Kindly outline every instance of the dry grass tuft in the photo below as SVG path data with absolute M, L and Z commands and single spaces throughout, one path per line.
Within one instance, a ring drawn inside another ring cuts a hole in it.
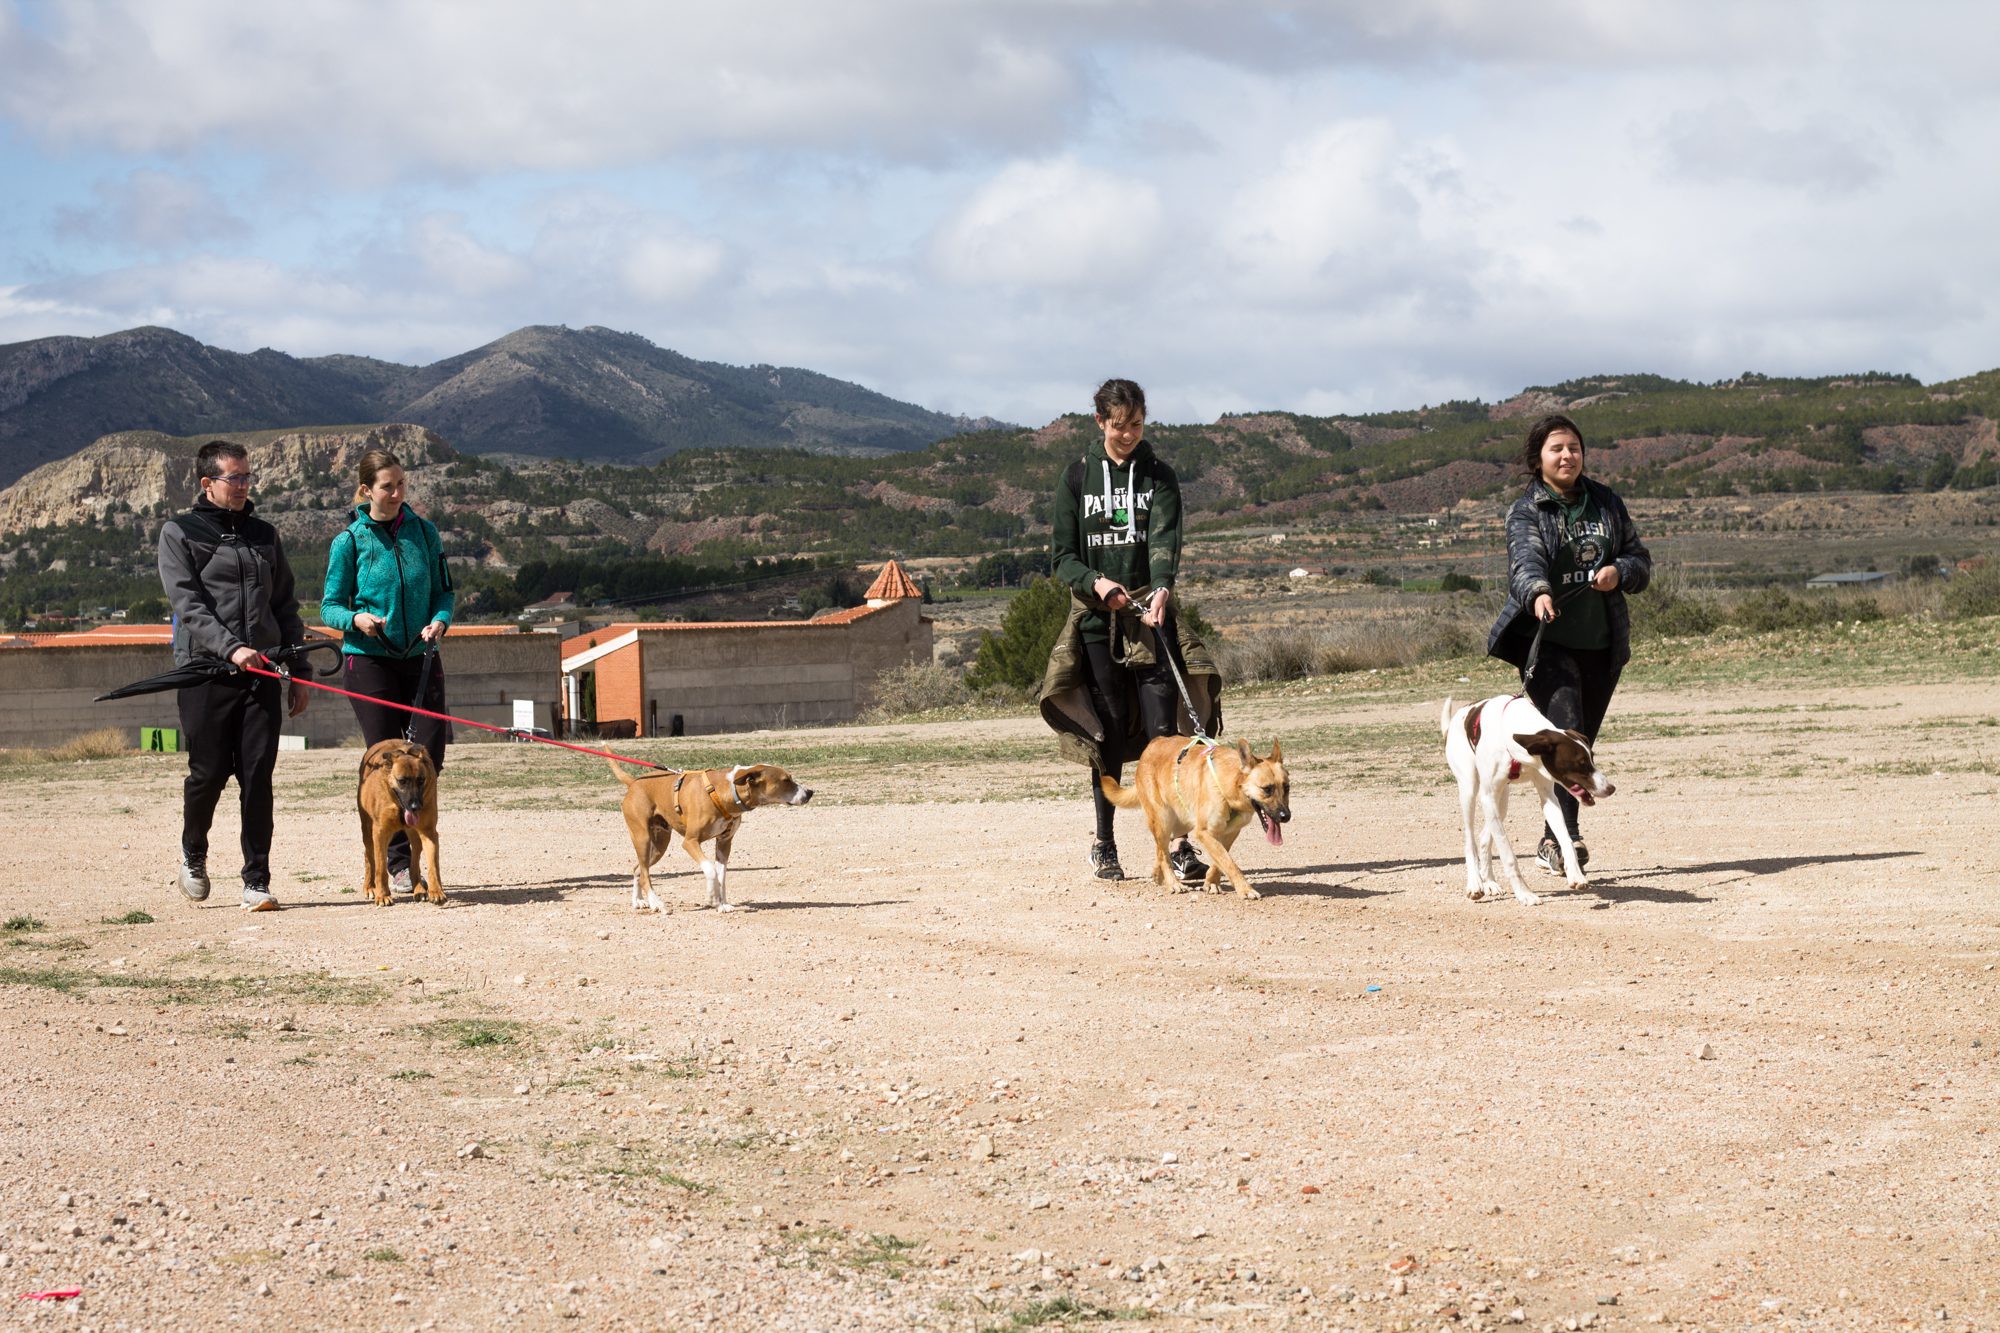
M 1475 622 L 1476 613 L 1439 613 L 1343 620 L 1316 627 L 1272 629 L 1223 640 L 1214 645 L 1219 669 L 1226 681 L 1234 683 L 1293 680 L 1312 676 L 1394 668 L 1463 655 L 1483 644 L 1484 625 Z
M 0 750 L 0 765 L 23 765 L 45 763 L 64 763 L 122 757 L 133 753 L 135 748 L 128 740 L 124 729 L 107 727 L 78 735 L 59 745 L 43 749 L 22 749 Z

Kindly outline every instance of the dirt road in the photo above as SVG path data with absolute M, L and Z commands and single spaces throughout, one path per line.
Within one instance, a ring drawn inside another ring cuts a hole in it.
M 172 756 L 0 769 L 0 862 L 11 921 L 1 944 L 0 1275 L 10 1327 L 458 1327 L 975 1328 L 1149 1314 L 1155 1327 L 1993 1328 L 2000 1320 L 1993 1003 L 2000 949 L 1993 806 L 2000 746 L 1987 686 L 1620 696 L 1604 755 L 1622 790 L 1587 820 L 1595 882 L 1534 907 L 1464 900 L 1455 807 L 1437 749 L 1435 680 L 1356 693 L 1294 692 L 1232 707 L 1233 729 L 1294 758 L 1295 814 L 1283 848 L 1240 842 L 1258 902 L 1086 879 L 1087 799 L 1030 720 L 743 737 L 740 756 L 817 755 L 811 806 L 753 813 L 738 840 L 731 915 L 699 910 L 701 877 L 669 853 L 664 918 L 629 911 L 629 857 L 610 775 L 525 746 L 463 746 L 446 774 L 446 908 L 362 899 L 348 750 L 283 756 L 276 915 L 243 915 L 224 875 L 213 906 L 190 907 L 170 887 L 180 767 Z M 1120 815 L 1127 864 L 1144 864 L 1142 828 Z M 1537 816 L 1517 799 L 1512 837 L 1531 851 Z M 15 1299 L 77 1288 L 74 1302 Z

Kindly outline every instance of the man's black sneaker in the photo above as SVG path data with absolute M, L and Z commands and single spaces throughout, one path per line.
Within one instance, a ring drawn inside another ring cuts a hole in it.
M 1124 876 L 1120 864 L 1115 844 L 1110 842 L 1094 842 L 1090 848 L 1089 861 L 1095 877 L 1107 880 L 1121 880 Z
M 1169 861 L 1179 882 L 1189 885 L 1196 885 L 1205 882 L 1209 869 L 1191 844 L 1184 842 L 1178 850 L 1169 853 Z

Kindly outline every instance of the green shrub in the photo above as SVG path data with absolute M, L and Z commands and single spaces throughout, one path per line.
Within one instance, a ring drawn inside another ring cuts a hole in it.
M 1950 580 L 1944 595 L 1944 607 L 1947 615 L 1955 619 L 2000 614 L 2000 563 L 1990 562 L 1974 569 L 1957 574 Z
M 1462 574 L 1454 569 L 1447 569 L 1440 581 L 1440 591 L 1447 593 L 1459 591 L 1476 592 L 1481 591 L 1481 581 L 1475 577 Z
M 1634 634 L 1667 637 L 1689 637 L 1706 635 L 1722 625 L 1727 617 L 1722 603 L 1710 590 L 1698 586 L 1682 565 L 1663 563 L 1655 567 L 1654 574 L 1645 591 L 1627 599 Z
M 1810 592 L 1800 595 L 1772 585 L 1758 591 L 1736 605 L 1729 613 L 1730 622 L 1753 632 L 1779 632 L 1811 629 L 1843 620 L 1878 621 L 1884 617 L 1881 609 L 1870 596 L 1849 594 Z
M 986 634 L 966 679 L 975 690 L 1001 686 L 1027 690 L 1038 686 L 1045 672 L 1052 648 L 1068 617 L 1071 597 L 1068 587 L 1052 577 L 1040 577 L 1011 599 L 999 632 Z

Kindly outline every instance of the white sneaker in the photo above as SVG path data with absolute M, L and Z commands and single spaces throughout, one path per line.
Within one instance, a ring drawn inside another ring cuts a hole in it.
M 245 884 L 242 895 L 242 904 L 245 911 L 257 912 L 278 910 L 279 905 L 273 894 L 264 886 L 255 886 Z
M 391 878 L 392 891 L 406 895 L 421 893 L 426 887 L 425 882 L 414 874 L 413 868 L 406 868 L 394 873 Z
M 188 900 L 198 902 L 206 900 L 211 893 L 211 885 L 205 869 L 205 861 L 190 858 L 185 853 L 178 869 L 178 888 Z

